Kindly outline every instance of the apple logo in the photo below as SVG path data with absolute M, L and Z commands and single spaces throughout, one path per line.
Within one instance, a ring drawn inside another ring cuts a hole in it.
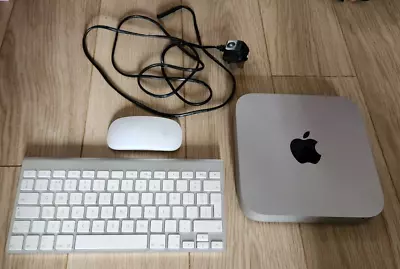
M 316 164 L 320 161 L 321 157 L 321 155 L 316 151 L 315 147 L 317 143 L 317 141 L 313 139 L 306 139 L 310 134 L 309 130 L 303 134 L 303 139 L 297 138 L 291 141 L 290 146 L 291 151 L 295 159 L 301 164 L 309 162 L 310 163 Z

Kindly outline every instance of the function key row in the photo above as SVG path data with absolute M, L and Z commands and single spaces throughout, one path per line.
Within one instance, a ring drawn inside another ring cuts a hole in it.
M 166 178 L 173 179 L 177 179 L 181 178 L 186 179 L 194 179 L 192 178 L 201 179 L 220 179 L 220 172 L 215 172 L 195 171 L 197 172 L 189 171 L 171 171 L 167 172 L 163 171 L 154 171 L 154 175 L 152 171 L 133 171 L 99 171 L 88 170 L 80 171 L 77 170 L 75 171 L 56 170 L 52 171 L 48 170 L 24 170 L 23 175 L 24 178 L 51 178 L 49 177 L 58 178 L 100 178 L 104 179 L 111 178 L 120 179 L 124 178 L 131 179 L 141 178 L 145 179 L 149 179 L 153 178 L 158 179 L 162 179 Z

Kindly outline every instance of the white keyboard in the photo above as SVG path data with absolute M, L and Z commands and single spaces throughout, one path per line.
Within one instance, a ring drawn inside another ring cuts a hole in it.
M 29 158 L 24 160 L 21 170 L 17 195 L 8 236 L 7 249 L 9 253 L 53 252 L 85 252 L 176 251 L 220 251 L 225 249 L 225 229 L 223 197 L 224 175 L 223 162 L 219 160 L 150 160 L 128 159 L 59 159 Z

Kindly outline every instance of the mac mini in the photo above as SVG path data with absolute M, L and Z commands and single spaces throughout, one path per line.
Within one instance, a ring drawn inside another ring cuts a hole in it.
M 252 220 L 267 222 L 307 222 L 350 221 L 367 219 L 377 215 L 383 210 L 384 201 L 383 194 L 375 165 L 362 115 L 355 104 L 343 97 L 266 94 L 249 94 L 243 96 L 238 100 L 236 108 L 236 168 L 236 186 L 241 207 L 245 215 Z

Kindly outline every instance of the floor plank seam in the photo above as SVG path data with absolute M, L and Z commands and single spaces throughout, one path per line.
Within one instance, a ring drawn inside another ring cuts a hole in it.
M 13 5 L 11 9 L 9 17 L 6 23 L 6 25 L 4 35 L 1 41 L 0 46 L 0 52 L 2 51 L 2 47 L 4 43 L 5 38 L 7 33 L 7 30 L 13 14 L 14 9 L 16 5 L 17 0 L 15 0 L 13 3 Z
M 304 242 L 303 238 L 301 225 L 303 225 L 299 223 L 297 226 L 298 226 L 298 229 L 300 234 L 300 238 L 301 244 L 303 251 L 304 261 L 306 268 L 309 268 L 307 262 L 306 251 L 304 246 Z
M 357 76 L 355 75 L 342 75 L 338 76 L 324 75 L 272 75 L 272 77 L 283 78 L 357 78 Z
M 11 164 L 9 165 L 0 165 L 0 168 L 18 168 L 22 166 L 22 164 L 17 164 L 13 165 L 15 164 Z

